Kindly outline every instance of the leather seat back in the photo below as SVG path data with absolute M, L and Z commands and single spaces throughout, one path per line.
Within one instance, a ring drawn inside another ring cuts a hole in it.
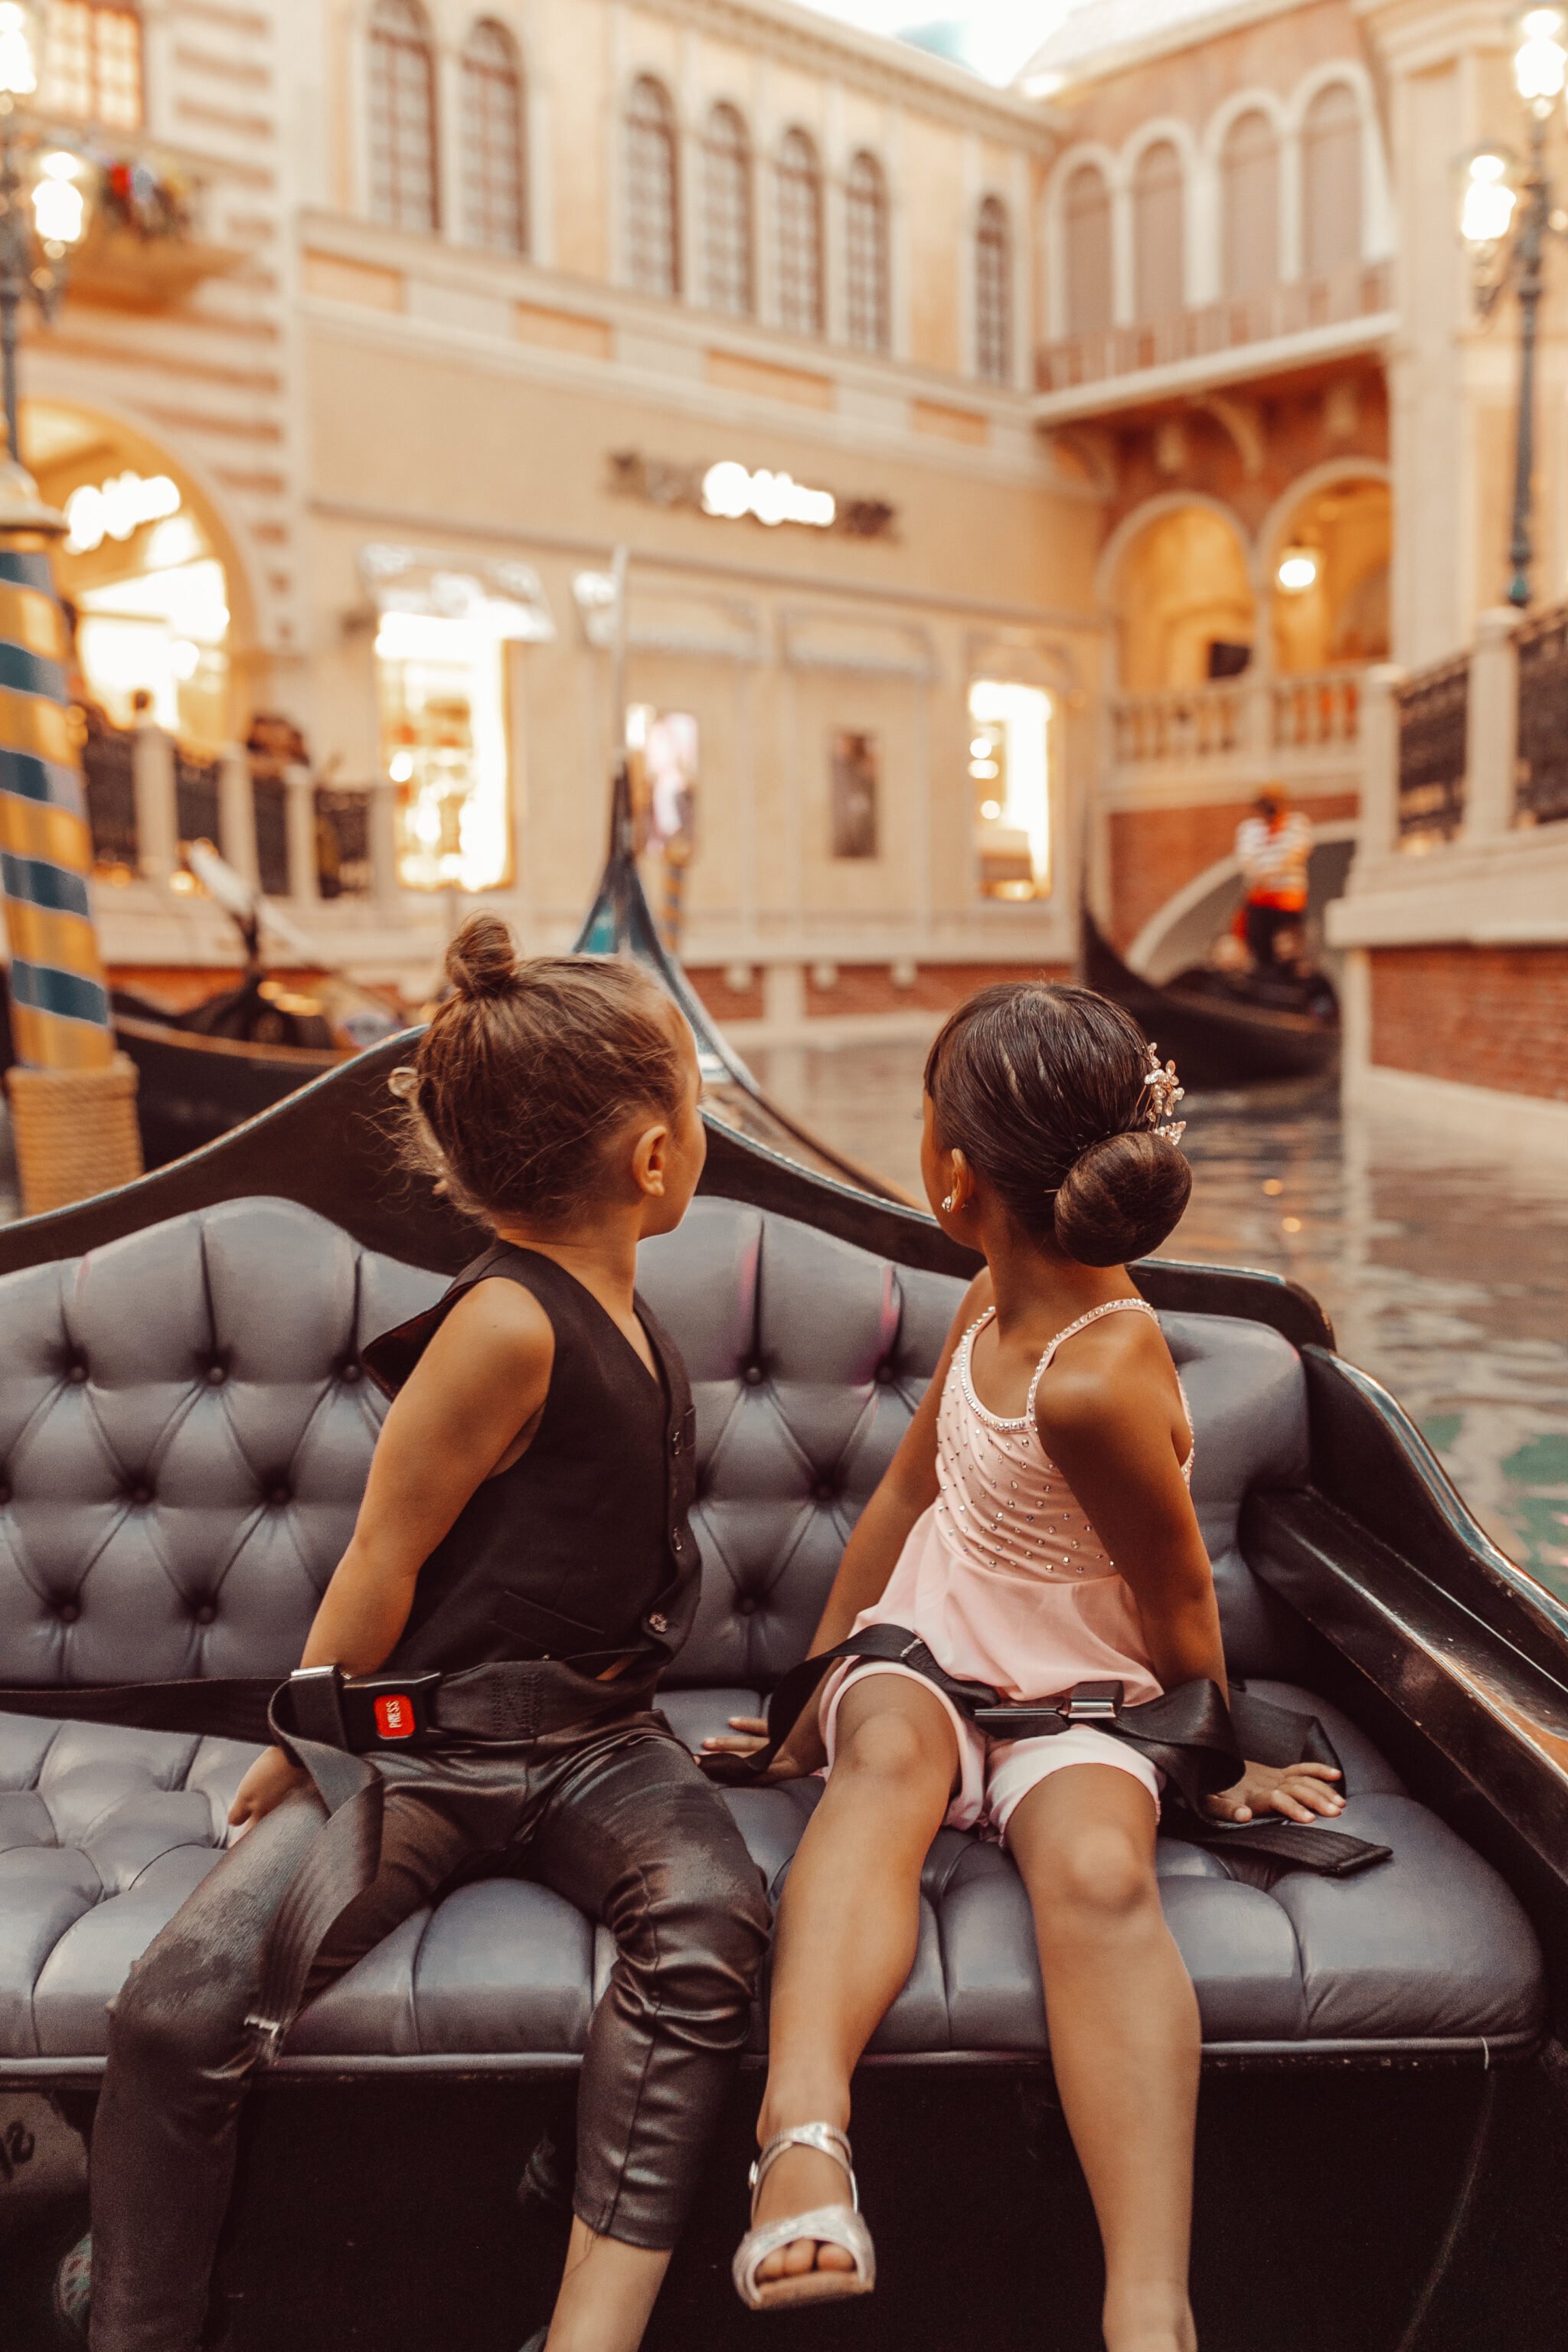
M 352 1527 L 384 1407 L 356 1361 L 362 1344 L 438 1296 L 442 1278 L 363 1250 L 330 1222 L 285 1201 L 255 1197 L 186 1214 L 89 1254 L 0 1279 L 0 1682 L 68 1683 L 287 1673 Z M 927 1381 L 963 1286 L 952 1279 L 908 1270 L 791 1221 L 730 1202 L 701 1199 L 678 1232 L 645 1246 L 640 1279 L 686 1356 L 697 1401 L 704 1582 L 699 1622 L 671 1679 L 689 1684 L 764 1688 L 806 1649 L 847 1531 L 895 1451 Z M 1295 1650 L 1235 1547 L 1236 1517 L 1248 1486 L 1298 1482 L 1305 1474 L 1308 1422 L 1300 1364 L 1287 1342 L 1260 1326 L 1209 1317 L 1170 1317 L 1164 1325 L 1189 1390 L 1199 1442 L 1194 1492 L 1220 1588 L 1228 1654 L 1237 1673 L 1289 1673 Z

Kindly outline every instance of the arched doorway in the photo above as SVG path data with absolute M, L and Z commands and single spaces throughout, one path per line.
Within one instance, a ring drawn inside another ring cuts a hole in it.
M 72 531 L 55 551 L 56 578 L 75 623 L 77 658 L 86 698 L 120 729 L 144 714 L 196 751 L 213 751 L 233 739 L 236 563 L 208 502 L 172 455 L 115 418 L 72 405 L 37 400 L 24 409 L 24 446 L 45 500 L 66 514 Z
M 1310 488 L 1282 517 L 1267 552 L 1272 658 L 1277 674 L 1291 676 L 1386 659 L 1389 653 L 1389 571 L 1392 534 L 1391 498 L 1387 481 L 1373 476 L 1346 476 Z
M 1124 695 L 1196 687 L 1210 679 L 1235 675 L 1247 665 L 1257 630 L 1256 603 L 1245 549 L 1237 530 L 1215 508 L 1194 502 L 1167 506 L 1135 532 L 1122 551 L 1112 575 L 1111 600 L 1116 618 L 1119 682 Z

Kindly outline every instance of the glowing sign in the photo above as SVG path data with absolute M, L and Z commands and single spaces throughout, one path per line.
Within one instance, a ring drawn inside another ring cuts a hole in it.
M 709 467 L 702 478 L 702 503 L 705 512 L 728 519 L 739 519 L 749 515 L 771 528 L 785 521 L 831 530 L 837 519 L 837 501 L 832 492 L 798 484 L 788 472 L 750 471 L 738 461 L 719 461 Z
M 67 498 L 64 511 L 70 528 L 66 545 L 68 551 L 84 553 L 97 550 L 107 537 L 124 542 L 142 525 L 174 515 L 183 502 L 178 486 L 166 474 L 146 478 L 131 470 L 96 486 L 81 485 Z

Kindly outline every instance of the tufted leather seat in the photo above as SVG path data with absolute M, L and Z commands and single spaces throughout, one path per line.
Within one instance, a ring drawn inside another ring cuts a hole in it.
M 89 1255 L 0 1280 L 0 1681 L 44 1684 L 287 1672 L 353 1521 L 382 1408 L 356 1362 L 362 1342 L 437 1296 L 441 1278 L 366 1252 L 318 1215 L 279 1200 L 248 1199 L 179 1218 Z M 903 1433 L 940 1346 L 959 1287 L 748 1206 L 702 1199 L 679 1231 L 644 1251 L 643 1286 L 687 1354 L 699 1412 L 703 1599 L 696 1629 L 666 1693 L 670 1721 L 691 1740 L 758 1699 L 805 1647 L 847 1532 Z M 1344 1826 L 1392 1846 L 1394 1862 L 1350 1883 L 1262 1874 L 1167 1841 L 1159 1851 L 1164 1906 L 1197 1987 L 1209 2045 L 1244 2051 L 1505 2045 L 1534 2032 L 1542 2011 L 1541 1959 L 1526 1917 L 1499 1876 L 1417 1801 L 1353 1724 L 1313 1700 L 1340 1748 L 1350 1797 Z M 238 1744 L 0 1715 L 0 2074 L 12 2080 L 91 2073 L 102 2052 L 105 2008 L 134 1958 L 218 1857 L 227 1804 L 252 1750 Z M 298 2021 L 286 2067 L 570 2064 L 608 1969 L 605 1936 L 556 1895 L 521 1881 L 492 1880 L 464 1886 L 399 1929 Z M 1299 1483 L 1307 1466 L 1307 1402 L 1295 1351 L 1261 1325 L 1174 1315 L 1163 1323 L 1191 1395 L 1199 1446 L 1194 1491 L 1215 1568 L 1231 1667 L 1265 1694 L 1305 1706 L 1300 1629 L 1254 1580 L 1237 1546 L 1237 1511 L 1249 1486 Z M 926 1864 L 919 1958 L 876 2045 L 885 2054 L 1039 2050 L 1046 2035 L 1026 1903 L 1013 1867 L 996 1847 L 944 1830 Z M 731 1797 L 754 1856 L 776 1887 L 819 1790 L 806 1782 Z

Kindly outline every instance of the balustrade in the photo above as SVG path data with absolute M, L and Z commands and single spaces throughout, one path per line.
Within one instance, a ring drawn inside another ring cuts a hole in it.
M 1270 741 L 1275 749 L 1285 750 L 1354 745 L 1359 737 L 1361 671 L 1344 667 L 1303 675 L 1273 677 L 1268 683 L 1271 706 Z
M 124 881 L 140 871 L 140 848 L 132 737 L 128 732 L 94 721 L 90 723 L 81 748 L 94 867 Z
M 1342 767 L 1353 773 L 1360 732 L 1363 671 L 1359 666 L 1292 676 L 1251 674 L 1194 687 L 1117 697 L 1110 707 L 1114 765 L 1141 771 L 1158 764 L 1226 763 L 1234 785 L 1238 767 L 1256 769 L 1258 782 L 1274 769 Z
M 1355 263 L 1324 274 L 1262 289 L 1151 320 L 1075 334 L 1039 349 L 1036 365 L 1037 388 L 1043 393 L 1061 392 L 1187 361 L 1196 361 L 1249 344 L 1272 341 L 1379 314 L 1387 309 L 1391 299 L 1389 265 Z

